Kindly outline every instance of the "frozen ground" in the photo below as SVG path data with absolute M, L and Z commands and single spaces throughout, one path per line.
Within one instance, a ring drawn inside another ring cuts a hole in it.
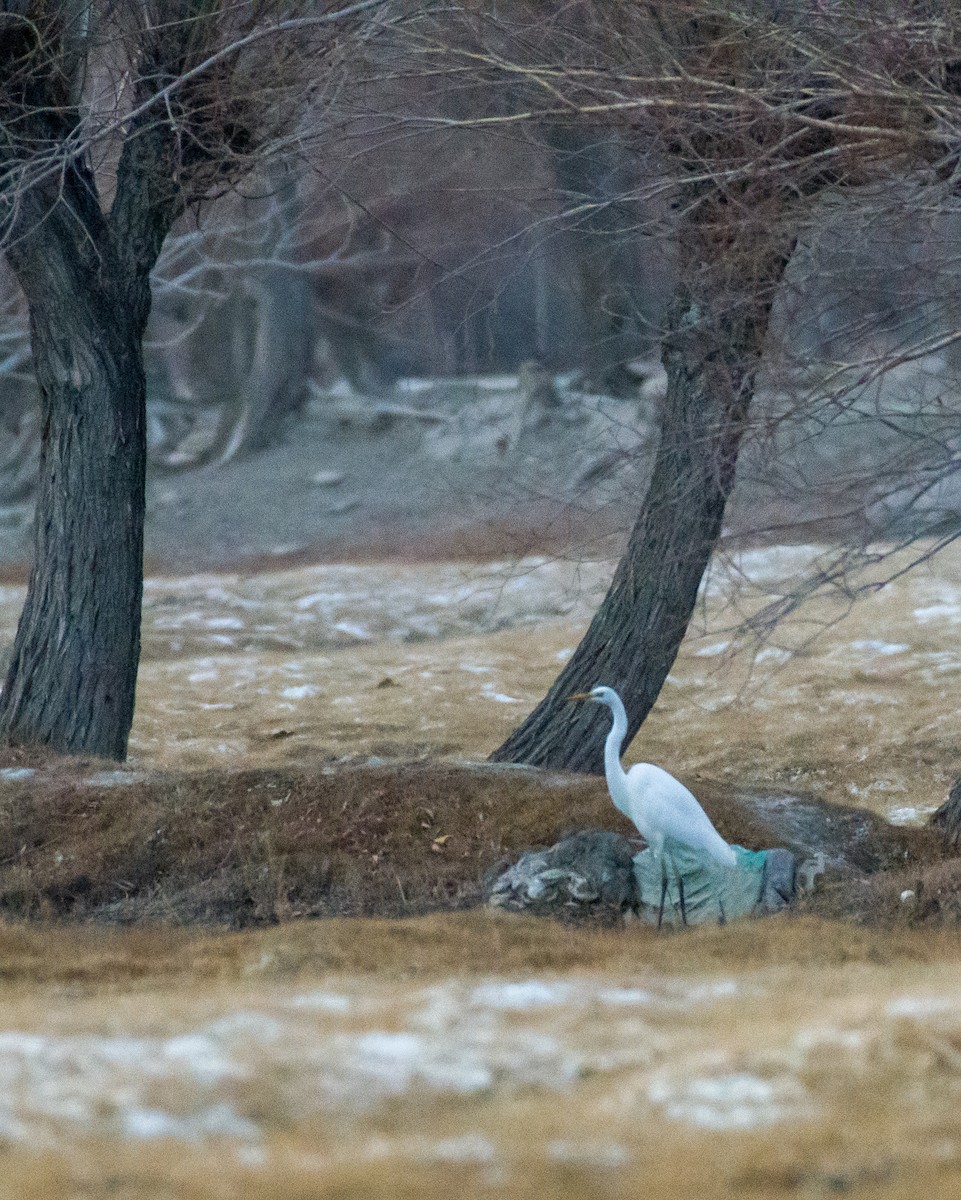
M 409 970 L 357 975 L 318 972 L 325 932 L 315 925 L 292 954 L 282 931 L 233 946 L 229 958 L 215 941 L 193 949 L 220 963 L 221 982 L 165 981 L 161 953 L 153 982 L 149 966 L 136 984 L 44 989 L 43 1002 L 15 985 L 0 1000 L 0 1128 L 11 1195 L 317 1196 L 462 1195 L 531 1196 L 737 1196 L 759 1193 L 766 1196 L 823 1195 L 871 1184 L 870 1196 L 908 1196 L 904 1186 L 925 1179 L 924 1195 L 947 1197 L 958 1180 L 961 1013 L 957 946 L 951 962 L 924 961 L 923 948 L 879 962 L 879 946 L 835 945 L 831 933 L 800 924 L 775 964 L 771 944 L 759 949 L 753 966 L 745 938 L 702 942 L 700 969 L 692 969 L 691 934 L 672 971 L 669 948 L 650 930 L 620 936 L 620 961 L 591 969 L 443 973 L 444 928 L 400 925 L 413 946 Z M 458 932 L 476 943 L 511 940 L 513 923 L 492 917 Z M 108 980 L 124 943 L 118 939 L 100 950 Z M 432 938 L 442 952 L 436 969 L 424 966 L 423 944 Z
M 90 935 L 66 949 L 53 935 L 5 933 L 0 1009 L 0 1130 L 10 1185 L 18 1196 L 581 1196 L 821 1196 L 842 1191 L 879 1197 L 957 1195 L 961 1158 L 956 1116 L 961 1089 L 961 945 L 954 934 L 855 934 L 824 923 L 795 922 L 672 938 L 637 929 L 618 935 L 528 930 L 528 923 L 478 915 L 393 923 L 337 922 L 176 943 L 179 964 L 172 980 L 164 935 L 134 930 L 94 944 L 92 965 L 76 966 Z M 97 778 L 113 784 L 157 767 L 317 762 L 321 757 L 478 758 L 490 751 L 537 698 L 572 649 L 610 576 L 610 563 L 576 565 L 542 558 L 516 563 L 322 566 L 248 576 L 223 574 L 151 579 L 146 590 L 144 656 L 130 766 Z M 844 597 L 819 602 L 757 644 L 736 640 L 737 621 L 791 588 L 824 552 L 803 546 L 749 551 L 713 569 L 692 632 L 655 712 L 630 754 L 662 763 L 697 788 L 698 778 L 732 778 L 743 788 L 781 787 L 861 804 L 901 821 L 917 821 L 939 802 L 956 766 L 961 670 L 961 552 L 952 549 L 846 612 Z M 10 637 L 23 591 L 0 590 L 0 638 Z
M 249 576 L 215 575 L 152 579 L 146 589 L 143 659 L 130 767 L 280 764 L 346 756 L 484 758 L 541 695 L 575 645 L 610 577 L 611 563 L 577 564 L 540 558 L 515 563 L 321 566 Z M 808 791 L 828 799 L 860 804 L 898 821 L 917 821 L 940 803 L 955 770 L 961 679 L 961 551 L 954 548 L 860 602 L 851 612 L 840 588 L 773 630 L 760 643 L 737 639 L 738 622 L 792 588 L 829 552 L 811 545 L 749 550 L 713 568 L 692 629 L 652 716 L 630 751 L 631 758 L 657 761 L 692 783 L 702 776 L 736 781 L 740 787 Z M 0 639 L 12 636 L 23 591 L 0 588 Z

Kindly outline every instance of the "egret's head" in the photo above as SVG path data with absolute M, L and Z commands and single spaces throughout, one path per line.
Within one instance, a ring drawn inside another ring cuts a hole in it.
M 573 694 L 567 698 L 567 702 L 580 701 L 588 701 L 610 706 L 612 702 L 612 698 L 617 696 L 614 690 L 605 686 L 595 686 L 590 692 Z

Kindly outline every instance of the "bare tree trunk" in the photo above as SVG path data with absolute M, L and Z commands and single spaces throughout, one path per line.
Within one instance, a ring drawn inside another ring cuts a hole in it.
M 18 234 L 7 253 L 29 302 L 32 351 L 41 400 L 41 461 L 35 524 L 35 560 L 0 703 L 0 735 L 12 743 L 46 744 L 58 750 L 124 758 L 132 716 L 140 637 L 145 462 L 145 384 L 141 344 L 149 295 L 146 276 L 129 260 L 122 262 L 85 165 L 75 162 L 65 170 L 57 203 L 45 194 L 24 196 Z
M 952 784 L 947 798 L 937 810 L 930 817 L 929 824 L 942 835 L 946 843 L 956 851 L 961 847 L 961 778 L 956 778 Z
M 576 651 L 538 707 L 492 756 L 494 760 L 596 773 L 603 771 L 603 739 L 609 721 L 594 705 L 567 706 L 566 697 L 600 683 L 617 688 L 630 716 L 628 738 L 633 737 L 655 702 L 678 651 L 694 609 L 700 581 L 720 533 L 725 506 L 734 484 L 737 457 L 752 396 L 772 301 L 788 258 L 787 252 L 759 251 L 742 274 L 736 265 L 743 257 L 729 252 L 726 268 L 688 221 L 688 271 L 673 307 L 663 353 L 669 384 L 661 418 L 660 442 L 647 495 L 609 590 Z
M 183 200 L 170 166 L 177 133 L 145 114 L 135 120 L 117 166 L 114 202 L 109 214 L 104 212 L 89 159 L 64 145 L 77 128 L 78 114 L 58 97 L 56 72 L 46 77 L 47 59 L 39 57 L 38 94 L 49 101 L 28 114 L 39 169 L 26 165 L 14 196 L 0 195 L 0 216 L 6 221 L 6 257 L 23 290 L 30 316 L 31 349 L 40 396 L 41 454 L 34 536 L 34 564 L 0 701 L 0 737 L 11 743 L 46 745 L 60 751 L 125 758 L 132 716 L 139 657 L 146 449 L 145 382 L 142 343 L 150 306 L 150 272 Z M 52 173 L 46 163 L 60 155 L 61 169 Z
M 130 355 L 123 336 L 124 314 L 116 313 L 116 326 L 92 324 L 81 298 L 64 291 L 55 306 L 60 314 L 35 313 L 35 358 L 41 385 L 44 419 L 35 537 L 35 562 L 0 705 L 0 730 L 10 743 L 48 744 L 58 750 L 124 758 L 132 716 L 140 639 L 145 451 L 144 380 L 140 355 Z M 58 378 L 51 365 L 64 361 L 64 350 L 73 358 L 69 374 Z

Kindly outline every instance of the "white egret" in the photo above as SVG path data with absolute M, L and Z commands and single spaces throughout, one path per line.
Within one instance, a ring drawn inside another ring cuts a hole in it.
M 569 701 L 584 700 L 608 706 L 612 711 L 613 723 L 605 744 L 605 775 L 611 798 L 616 808 L 633 822 L 648 844 L 661 866 L 662 888 L 659 924 L 662 917 L 667 887 L 667 876 L 664 863 L 665 839 L 701 852 L 720 866 L 730 869 L 737 865 L 735 850 L 722 838 L 693 794 L 680 782 L 660 767 L 647 763 L 635 764 L 626 773 L 620 762 L 621 749 L 628 725 L 627 714 L 618 693 L 610 687 L 596 686 L 590 692 L 571 695 Z M 686 922 L 682 879 L 676 869 L 682 918 Z

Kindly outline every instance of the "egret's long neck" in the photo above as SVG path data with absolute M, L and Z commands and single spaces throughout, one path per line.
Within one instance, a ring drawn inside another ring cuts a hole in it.
M 626 774 L 620 763 L 621 747 L 628 728 L 627 714 L 620 698 L 615 695 L 608 702 L 612 712 L 613 723 L 605 743 L 605 774 L 609 790 L 614 803 L 623 812 L 623 805 L 626 800 Z

